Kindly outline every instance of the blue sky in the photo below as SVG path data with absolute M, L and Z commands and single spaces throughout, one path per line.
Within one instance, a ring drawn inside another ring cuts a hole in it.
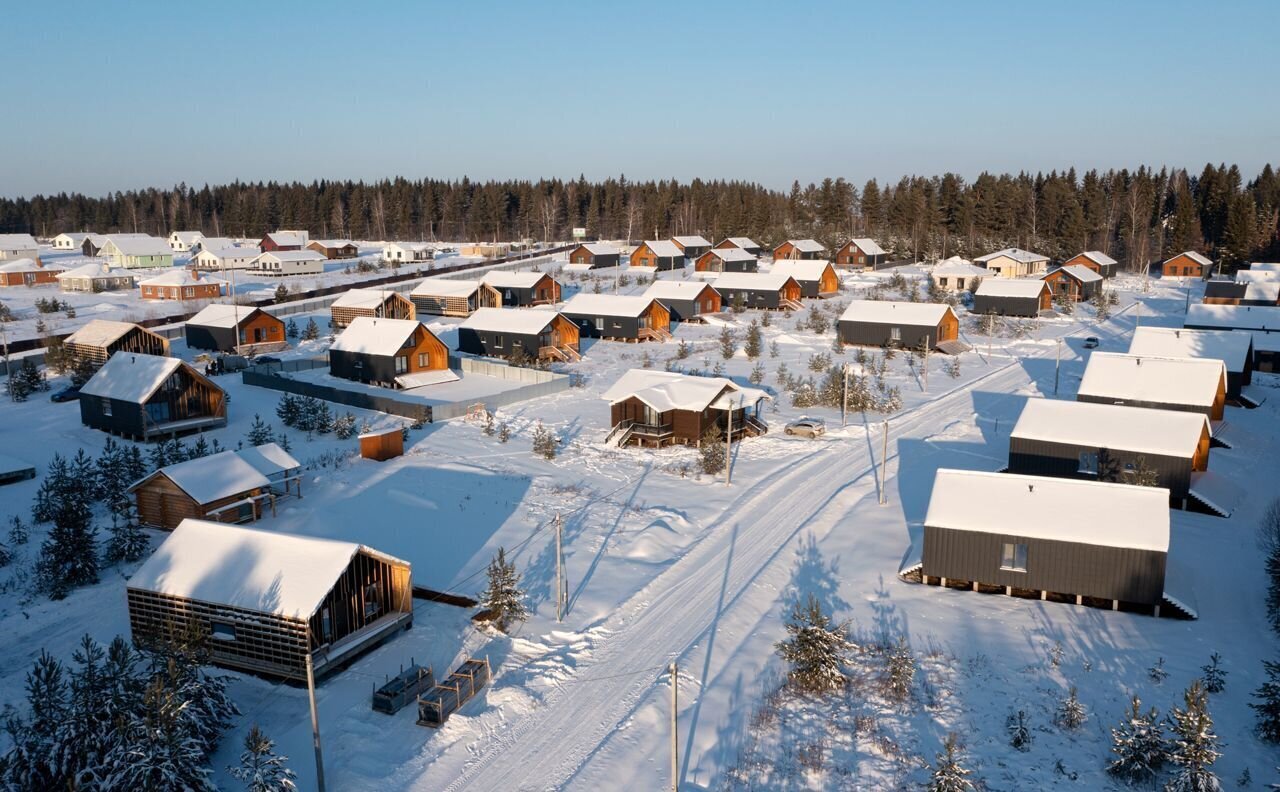
M 118 189 L 250 179 L 517 177 L 738 178 L 778 187 L 830 177 L 895 179 L 913 173 L 1038 170 L 1168 164 L 1198 169 L 1207 161 L 1237 162 L 1248 176 L 1280 152 L 1280 109 L 1275 100 L 1274 38 L 1280 15 L 1279 2 L 919 2 L 656 2 L 628 4 L 556 2 L 349 2 L 79 3 L 6 3 L 5 103 L 12 113 L 0 127 L 0 196 L 76 190 L 95 195 Z

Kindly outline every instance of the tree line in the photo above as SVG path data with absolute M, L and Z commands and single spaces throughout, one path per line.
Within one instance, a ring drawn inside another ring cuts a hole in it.
M 136 232 L 165 235 L 174 230 L 198 230 L 213 236 L 258 237 L 277 228 L 300 228 L 322 237 L 473 240 L 563 239 L 577 226 L 600 238 L 633 240 L 696 233 L 714 239 L 744 234 L 768 245 L 793 237 L 814 237 L 832 249 L 855 236 L 874 237 L 898 259 L 934 259 L 954 255 L 971 257 L 1006 246 L 1029 247 L 1061 261 L 1085 249 L 1102 250 L 1135 271 L 1186 249 L 1200 250 L 1232 268 L 1249 261 L 1280 258 L 1280 180 L 1270 164 L 1248 182 L 1236 165 L 1208 164 L 1196 175 L 1184 169 L 1150 168 L 983 175 L 971 181 L 951 172 L 940 176 L 905 176 L 893 185 L 871 179 L 860 187 L 841 177 L 780 191 L 745 181 L 630 181 L 623 176 L 597 181 L 559 179 L 487 181 L 394 178 L 378 181 L 252 182 L 118 192 L 100 198 L 71 193 L 0 200 L 0 230 L 49 237 L 65 231 Z

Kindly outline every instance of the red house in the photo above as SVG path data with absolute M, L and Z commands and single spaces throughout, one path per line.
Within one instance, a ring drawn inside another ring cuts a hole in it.
M 266 235 L 259 243 L 259 248 L 262 253 L 281 251 L 293 251 L 302 250 L 308 243 L 308 231 L 277 231 Z

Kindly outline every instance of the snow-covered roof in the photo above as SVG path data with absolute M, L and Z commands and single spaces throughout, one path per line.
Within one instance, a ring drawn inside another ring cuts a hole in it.
M 483 285 L 481 281 L 475 280 L 438 278 L 426 278 L 411 291 L 411 296 L 426 296 L 465 297 L 470 295 Z
M 1010 298 L 1024 298 L 1037 299 L 1050 286 L 1041 279 L 992 278 L 983 278 L 974 296 Z
M 936 474 L 924 524 L 931 527 L 1162 552 L 1168 551 L 1170 528 L 1169 490 L 1161 488 L 1012 474 L 940 469 Z
M 666 258 L 673 257 L 677 258 L 685 256 L 683 251 L 672 242 L 667 240 L 645 240 L 644 244 L 659 258 Z
M 759 249 L 761 246 L 749 237 L 727 237 L 728 241 L 739 248 L 754 248 Z
M 170 236 L 184 244 L 191 244 L 197 241 L 203 237 L 202 233 L 198 231 L 173 231 Z
M 797 252 L 808 253 L 814 253 L 821 252 L 826 250 L 825 246 L 813 239 L 789 239 L 784 244 L 790 243 Z
M 173 252 L 167 240 L 149 236 L 113 235 L 110 239 L 111 244 L 123 256 L 171 256 Z
M 562 313 L 594 316 L 637 317 L 644 313 L 655 302 L 654 298 L 647 296 L 628 296 L 620 295 L 579 293 L 566 302 L 562 309 Z
M 1189 307 L 1184 319 L 1184 326 L 1203 326 L 1211 328 L 1253 330 L 1280 330 L 1280 307 L 1201 304 L 1192 303 Z
M 349 290 L 341 295 L 332 303 L 330 307 L 359 308 L 376 308 L 397 293 L 393 290 L 387 289 L 368 288 L 364 289 L 357 288 Z
M 60 272 L 63 268 L 57 265 L 44 265 L 40 262 L 29 258 L 20 258 L 1 264 L 0 265 L 0 272 L 7 273 L 17 273 L 47 271 L 52 272 L 56 271 Z
M 1243 299 L 1249 301 L 1268 302 L 1274 304 L 1280 301 L 1280 281 L 1268 280 L 1247 281 Z
M 223 284 L 227 282 L 217 278 L 202 275 L 184 268 L 174 268 L 146 280 L 142 280 L 140 284 L 146 286 L 190 286 L 202 284 Z
M 267 239 L 280 246 L 305 246 L 308 240 L 303 234 L 295 232 L 289 232 L 273 232 L 266 235 Z
M 17 250 L 38 249 L 38 244 L 32 235 L 24 233 L 14 233 L 10 234 L 0 234 L 0 249 L 7 250 Z
M 831 268 L 830 261 L 823 259 L 784 259 L 774 261 L 771 267 L 771 272 L 789 275 L 799 282 L 809 281 L 813 282 L 820 281 L 827 269 Z
M 111 267 L 107 262 L 92 262 L 64 271 L 55 276 L 60 280 L 65 279 L 88 278 L 111 278 L 136 277 L 134 273 L 127 269 Z
M 1194 457 L 1201 439 L 1209 434 L 1208 418 L 1201 413 L 1133 407 L 1054 399 L 1034 398 L 1027 401 L 1011 434 L 1012 438 L 1189 458 Z
M 276 444 L 272 443 L 263 446 L 237 450 L 229 450 L 167 466 L 145 477 L 130 487 L 131 491 L 156 475 L 161 473 L 199 504 L 206 504 L 241 494 L 249 490 L 271 487 L 273 477 L 301 468 L 300 463 Z
M 874 240 L 870 238 L 854 238 L 848 241 L 867 255 L 887 255 L 887 252 Z
M 1280 262 L 1254 262 L 1249 265 L 1249 271 L 1254 272 L 1280 272 Z
M 643 294 L 644 298 L 662 300 L 695 300 L 705 289 L 715 289 L 710 283 L 699 281 L 673 280 L 657 280 L 650 285 Z
M 204 236 L 192 243 L 199 244 L 202 251 L 207 250 L 215 250 L 219 249 L 237 247 L 238 243 L 234 239 L 223 237 L 212 237 Z
M 1132 355 L 1143 355 L 1216 359 L 1223 361 L 1229 372 L 1244 372 L 1249 356 L 1252 337 L 1248 332 L 1233 330 L 1199 330 L 1145 326 L 1140 326 L 1135 329 L 1128 352 Z
M 584 248 L 592 255 L 604 256 L 621 255 L 621 250 L 617 247 L 613 245 L 602 243 L 584 243 L 579 246 Z
M 392 242 L 387 244 L 384 249 L 389 249 L 394 248 L 406 251 L 418 252 L 431 249 L 431 244 L 424 242 L 415 242 L 406 241 L 402 242 Z
M 1235 273 L 1234 278 L 1237 283 L 1270 282 L 1280 280 L 1280 271 L 1263 269 L 1261 270 L 1240 270 Z
M 1082 283 L 1090 283 L 1103 280 L 1102 275 L 1095 271 L 1082 265 L 1071 265 L 1062 267 L 1058 270 Z
M 237 455 L 265 476 L 271 478 L 300 469 L 301 464 L 278 444 L 273 442 L 254 447 L 245 448 L 237 451 Z
M 1093 351 L 1090 357 L 1078 389 L 1078 395 L 1093 397 L 1198 406 L 1214 404 L 1219 386 L 1225 382 L 1225 367 L 1222 361 L 1199 358 L 1146 356 Z
M 89 346 L 105 347 L 138 326 L 128 322 L 100 319 L 93 319 L 63 340 L 65 344 L 79 344 Z
M 55 240 L 67 238 L 74 246 L 79 246 L 84 240 L 90 236 L 89 232 L 66 232 L 58 234 L 55 238 Z
M 1081 255 L 1099 265 L 1104 266 L 1116 265 L 1118 263 L 1115 259 L 1100 251 L 1084 251 Z
M 246 320 L 259 309 L 249 306 L 222 304 L 210 304 L 186 321 L 189 324 L 208 327 L 231 328 Z
M 719 290 L 741 290 L 780 291 L 785 285 L 788 280 L 795 281 L 790 275 L 782 272 L 754 273 L 742 272 L 727 272 L 717 274 L 712 283 Z
M 230 245 L 215 248 L 206 246 L 197 254 L 197 259 L 211 259 L 220 260 L 228 258 L 254 259 L 261 255 L 256 247 Z
M 287 262 L 301 262 L 324 261 L 326 260 L 324 255 L 314 250 L 278 250 L 276 251 L 268 251 L 257 256 L 255 260 L 266 260 L 271 259 L 282 263 Z
M 490 270 L 481 277 L 483 282 L 497 289 L 512 288 L 527 289 L 534 288 L 541 279 L 548 276 L 544 273 L 537 271 L 516 272 L 497 270 Z
M 475 311 L 461 323 L 458 327 L 485 331 L 508 332 L 519 335 L 538 335 L 559 315 L 556 311 L 537 309 L 480 308 Z
M 297 619 L 306 619 L 313 615 L 357 553 L 363 551 L 390 558 L 360 544 L 185 518 L 128 581 L 129 588 Z M 398 565 L 407 563 L 391 558 Z
M 684 247 L 709 247 L 712 242 L 699 235 L 686 235 L 682 236 L 673 236 L 671 239 L 672 242 Z
M 410 374 L 399 375 L 395 377 L 395 381 L 402 389 L 409 389 L 457 381 L 462 379 L 450 369 L 438 369 L 421 371 Z
M 1214 263 L 1205 256 L 1195 251 L 1185 251 L 1172 257 L 1163 263 L 1167 263 L 1181 256 L 1184 256 L 1194 261 L 1204 267 L 1211 267 Z
M 940 262 L 933 267 L 932 272 L 933 276 L 948 275 L 979 277 L 984 277 L 989 274 L 985 269 L 974 265 L 969 261 L 958 256 L 953 256 Z
M 975 258 L 974 261 L 981 262 L 987 262 L 995 259 L 999 257 L 1006 257 L 1022 263 L 1026 263 L 1047 262 L 1049 257 L 1029 251 L 1018 248 L 1007 248 Z
M 914 326 L 936 326 L 949 313 L 954 319 L 954 312 L 949 305 L 938 303 L 919 303 L 869 300 L 853 300 L 840 317 L 840 321 L 865 322 Z
M 408 343 L 414 332 L 423 325 L 417 320 L 392 319 L 361 316 L 354 319 L 335 340 L 329 349 L 335 351 L 386 356 L 393 355 Z
M 347 239 L 320 239 L 316 240 L 311 240 L 309 244 L 316 245 L 326 248 L 339 248 L 349 246 L 354 246 L 354 241 Z
M 184 365 L 181 359 L 136 353 L 120 352 L 113 355 L 88 381 L 81 389 L 81 394 L 136 403 L 142 403 L 154 393 L 166 379 Z
M 671 410 L 700 411 L 709 408 L 726 409 L 752 405 L 762 398 L 771 398 L 762 390 L 741 386 L 723 377 L 702 377 L 651 369 L 630 369 L 602 394 L 601 398 L 613 404 L 634 396 L 661 413 Z
M 741 248 L 736 247 L 734 248 L 728 248 L 714 249 L 709 252 L 725 262 L 748 261 L 753 261 L 758 260 L 756 256 Z

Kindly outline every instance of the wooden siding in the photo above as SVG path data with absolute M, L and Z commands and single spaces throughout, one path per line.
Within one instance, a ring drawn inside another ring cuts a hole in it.
M 561 285 L 548 274 L 543 274 L 531 288 L 494 288 L 500 295 L 502 306 L 511 307 L 524 307 L 545 304 L 557 303 L 561 301 Z
M 730 239 L 726 238 L 719 243 L 713 246 L 712 250 L 719 249 L 723 249 L 738 248 L 739 246 L 732 242 Z M 763 252 L 761 248 L 757 246 L 756 247 L 744 248 L 740 248 L 751 254 L 751 255 L 758 256 Z
M 847 242 L 839 248 L 832 262 L 839 268 L 873 268 L 886 260 L 886 256 L 882 254 L 867 254 L 859 248 L 852 242 Z
M 360 382 L 395 387 L 395 377 L 423 372 L 448 369 L 448 348 L 424 326 L 419 325 L 406 345 L 391 355 L 379 355 L 329 349 L 330 371 L 333 376 Z M 397 370 L 397 359 L 403 359 L 403 365 Z
M 168 357 L 169 353 L 169 343 L 167 339 L 141 326 L 135 326 L 113 342 L 104 346 L 85 344 L 74 342 L 65 344 L 66 352 L 73 357 L 87 360 L 100 367 L 116 352 L 137 353 Z
M 574 264 L 586 264 L 593 268 L 602 268 L 619 266 L 620 261 L 620 253 L 606 254 L 593 254 L 585 245 L 581 245 L 569 253 L 568 262 Z
M 633 251 L 630 257 L 629 263 L 631 267 L 652 268 L 661 271 L 673 270 L 683 265 L 683 258 L 671 257 L 659 257 L 647 244 L 643 243 Z
M 381 461 L 401 456 L 404 452 L 403 433 L 398 428 L 390 431 L 360 435 L 359 440 L 361 457 Z
M 0 286 L 35 286 L 57 284 L 56 275 L 61 271 L 57 270 L 39 269 L 34 271 L 24 272 L 0 273 Z
M 243 509 L 234 509 L 218 512 L 222 508 L 234 503 L 270 493 L 267 488 L 251 488 L 205 504 L 198 503 L 162 472 L 158 472 L 138 485 L 134 492 L 140 524 L 163 530 L 173 530 L 183 519 L 190 518 L 232 523 L 252 522 L 262 518 L 262 505 L 257 503 L 246 504 Z
M 577 325 L 580 334 L 591 338 L 633 340 L 644 340 L 646 335 L 642 330 L 651 329 L 666 332 L 670 331 L 671 312 L 658 301 L 654 299 L 643 313 L 636 317 L 566 312 L 562 315 Z
M 548 327 L 547 332 L 537 335 L 529 335 L 483 329 L 460 327 L 458 331 L 458 350 L 466 353 L 493 357 L 510 358 L 515 352 L 517 347 L 521 348 L 527 356 L 537 359 L 544 356 L 543 351 L 549 347 L 569 347 L 576 351 L 580 350 L 580 332 L 577 325 L 562 315 L 556 315 Z
M 809 260 L 819 258 L 822 251 L 812 252 L 797 252 L 794 246 L 789 240 L 774 248 L 773 257 L 775 260 L 786 259 L 796 259 Z
M 395 319 L 412 320 L 416 318 L 416 306 L 410 299 L 394 291 L 388 291 L 387 296 L 378 307 L 365 307 L 331 306 L 331 318 L 330 323 L 333 328 L 346 328 L 356 317 L 386 318 Z
M 1112 264 L 1108 265 L 1101 265 L 1083 254 L 1078 254 L 1063 263 L 1063 267 L 1075 265 L 1083 266 L 1096 272 L 1104 278 L 1114 277 L 1116 265 Z
M 1100 281 L 1083 283 L 1070 275 L 1064 268 L 1058 268 L 1048 273 L 1043 279 L 1055 294 L 1065 295 L 1075 301 L 1087 300 L 1093 297 L 1100 286 Z
M 334 247 L 326 247 L 319 242 L 315 241 L 308 244 L 307 249 L 320 253 L 330 260 L 355 259 L 358 255 L 358 248 L 353 244 Z
M 216 299 L 222 295 L 221 284 L 200 283 L 190 286 L 162 286 L 146 285 L 140 286 L 141 298 L 153 300 L 177 300 Z
M 1179 254 L 1162 264 L 1162 276 L 1167 277 L 1203 277 L 1205 273 L 1202 265 L 1184 254 Z
M 180 368 L 153 393 L 144 404 L 84 395 L 78 400 L 82 421 L 85 425 L 114 434 L 144 440 L 169 437 L 175 430 L 165 430 L 165 425 L 185 421 L 226 419 L 226 399 L 223 390 L 193 369 L 190 365 L 183 363 Z M 202 426 L 186 426 L 179 431 L 198 431 Z M 150 405 L 163 420 L 156 419 L 147 411 Z
M 470 316 L 475 310 L 485 307 L 502 307 L 503 297 L 495 288 L 482 284 L 470 297 L 464 297 L 437 295 L 414 295 L 411 299 L 415 307 L 415 314 L 422 314 L 461 317 Z
M 754 260 L 736 260 L 727 262 L 720 258 L 717 250 L 726 248 L 719 248 L 709 251 L 696 259 L 695 264 L 695 271 L 704 272 L 758 272 L 758 262 Z

